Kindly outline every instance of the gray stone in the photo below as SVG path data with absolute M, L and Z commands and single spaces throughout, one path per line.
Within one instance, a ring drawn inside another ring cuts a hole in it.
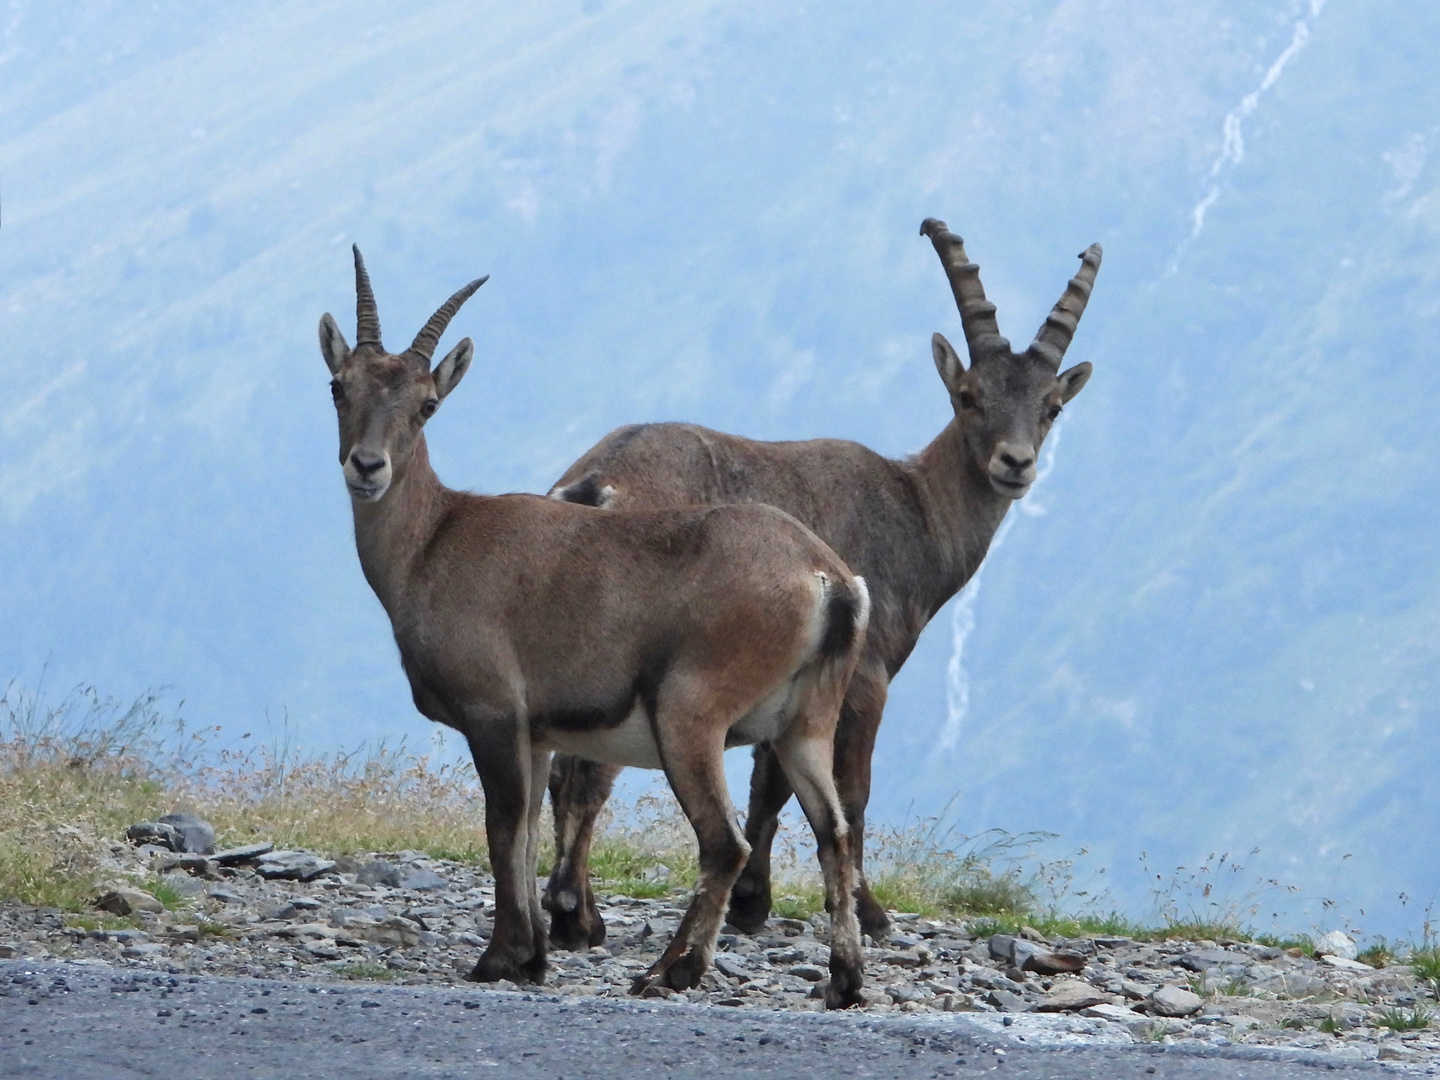
M 166 946 L 159 943 L 142 942 L 126 946 L 122 951 L 123 957 L 142 959 L 164 955 L 168 950 Z
M 1136 1019 L 1136 1014 L 1130 1009 L 1123 1006 L 1107 1003 L 1101 1003 L 1085 1007 L 1080 1010 L 1080 1015 L 1087 1018 L 1098 1019 L 1103 1019 L 1124 1024 L 1128 1024 Z
M 196 815 L 187 813 L 166 814 L 159 819 L 159 823 L 170 826 L 175 832 L 174 850 L 181 852 L 196 853 L 206 855 L 213 854 L 215 850 L 215 831 L 208 822 Z
M 984 1001 L 1000 1011 L 1008 1013 L 1021 1013 L 1031 1011 L 1032 1005 L 1019 995 L 1007 990 L 993 990 L 985 996 Z
M 1182 987 L 1166 985 L 1156 989 L 1148 998 L 1149 1009 L 1157 1015 L 1165 1017 L 1184 1017 L 1199 1012 L 1203 1005 L 1202 997 Z
M 1037 1009 L 1043 1012 L 1074 1011 L 1109 1002 L 1108 995 L 1080 979 L 1068 979 L 1056 981 L 1038 1004 Z
M 274 850 L 274 844 L 267 841 L 244 845 L 215 852 L 211 857 L 212 861 L 223 866 L 232 866 L 251 861 Z
M 1348 1030 L 1362 1027 L 1366 1025 L 1368 1016 L 1368 1009 L 1360 1004 L 1349 1002 L 1344 1002 L 1335 1005 L 1330 1009 L 1329 1016 L 1336 1026 Z
M 930 996 L 919 988 L 911 984 L 897 984 L 886 987 L 884 991 L 893 1003 L 899 1005 L 914 1002 L 923 1002 Z
M 1358 956 L 1358 946 L 1353 939 L 1342 931 L 1336 930 L 1323 935 L 1315 942 L 1314 951 L 1316 956 L 1337 956 L 1349 960 L 1355 960 Z
M 153 845 L 174 852 L 178 840 L 177 831 L 170 825 L 159 822 L 142 822 L 131 825 L 126 832 L 126 838 L 139 845 Z
M 1175 961 L 1179 966 L 1195 972 L 1204 972 L 1219 966 L 1233 964 L 1243 964 L 1245 958 L 1218 948 L 1200 950 L 1182 955 Z
M 991 958 L 1002 961 L 1013 961 L 1015 937 L 1010 935 L 998 934 L 990 936 L 988 943 L 988 953 Z
M 377 859 L 363 866 L 356 874 L 357 883 L 365 885 L 383 885 L 389 887 L 398 887 L 401 879 L 401 872 L 399 868 L 387 860 Z
M 333 869 L 335 865 L 332 861 L 302 851 L 273 851 L 255 860 L 255 869 L 260 876 L 270 880 L 289 880 L 310 881 Z
M 223 904 L 232 904 L 243 905 L 247 902 L 246 897 L 227 888 L 219 886 L 208 889 L 207 896 Z
M 812 982 L 817 982 L 827 977 L 827 972 L 823 968 L 808 964 L 797 964 L 787 969 L 787 974 Z
M 988 948 L 991 956 L 995 959 L 1007 962 L 1021 971 L 1032 971 L 1042 975 L 1074 974 L 1082 970 L 1086 963 L 1086 958 L 1082 953 L 1072 950 L 1057 951 L 1023 938 L 997 934 L 991 937 Z
M 1343 970 L 1362 973 L 1368 975 L 1374 975 L 1375 969 L 1371 966 L 1357 960 L 1337 955 L 1328 954 L 1321 957 L 1321 962 L 1327 966 Z
M 400 871 L 396 887 L 407 890 L 418 891 L 430 891 L 443 890 L 449 888 L 449 883 L 446 878 L 430 870 L 418 867 L 412 868 L 407 867 Z
M 117 915 L 126 916 L 142 912 L 159 913 L 164 911 L 164 904 L 151 894 L 134 888 L 122 887 L 105 893 L 94 904 L 97 909 L 108 911 Z
M 728 977 L 736 979 L 747 980 L 753 977 L 746 963 L 739 957 L 730 953 L 720 953 L 715 956 L 713 963 L 716 969 Z
M 367 927 L 358 927 L 352 924 L 347 928 L 352 934 L 372 943 L 390 946 L 410 947 L 419 944 L 421 931 L 419 925 L 410 920 L 397 916 L 392 916 Z
M 218 877 L 216 864 L 204 855 L 193 853 L 185 853 L 161 857 L 157 868 L 160 874 L 178 870 L 199 877 L 212 880 Z

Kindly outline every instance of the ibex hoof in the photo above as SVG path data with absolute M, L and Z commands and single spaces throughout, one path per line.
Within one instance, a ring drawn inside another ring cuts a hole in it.
M 763 885 L 756 889 L 753 883 L 744 882 L 749 895 L 742 895 L 739 881 L 732 892 L 730 905 L 726 916 L 728 923 L 745 934 L 753 935 L 763 930 L 770 916 L 771 904 L 770 890 Z
M 582 951 L 592 946 L 603 945 L 607 937 L 606 927 L 598 912 L 587 913 L 581 910 L 563 911 L 552 909 L 549 933 L 549 941 L 552 947 L 569 951 Z
M 846 1009 L 863 1004 L 863 996 L 861 992 L 863 980 L 859 970 L 846 967 L 838 968 L 832 963 L 830 980 L 825 992 L 825 1009 Z
M 538 956 L 522 962 L 514 957 L 494 950 L 487 950 L 466 978 L 470 982 L 488 983 L 507 980 L 520 984 L 543 984 L 547 965 L 545 956 Z

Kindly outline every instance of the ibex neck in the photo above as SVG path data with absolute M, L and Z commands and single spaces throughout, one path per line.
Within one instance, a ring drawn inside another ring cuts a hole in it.
M 938 574 L 932 581 L 934 611 L 964 586 L 980 565 L 995 534 L 1011 504 L 1011 500 L 997 493 L 986 479 L 978 475 L 964 447 L 958 424 L 954 420 L 923 450 L 905 464 L 920 493 L 930 531 L 939 549 Z
M 389 489 L 378 503 L 370 504 L 352 500 L 356 541 L 361 566 L 367 580 L 393 620 L 402 595 L 419 557 L 436 528 L 449 494 L 430 466 L 426 444 L 422 433 L 406 466 L 396 474 Z

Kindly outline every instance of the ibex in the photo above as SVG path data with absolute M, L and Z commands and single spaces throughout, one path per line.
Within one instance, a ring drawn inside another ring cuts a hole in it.
M 932 336 L 933 358 L 952 402 L 955 417 L 919 455 L 897 462 L 848 441 L 759 442 L 684 424 L 653 424 L 618 428 L 578 460 L 550 491 L 553 498 L 616 509 L 692 504 L 766 503 L 786 510 L 811 528 L 869 583 L 873 606 L 865 648 L 845 699 L 836 739 L 835 772 L 855 848 L 861 928 L 878 938 L 890 923 L 864 877 L 862 848 L 873 749 L 890 683 L 930 619 L 974 574 L 1011 503 L 1025 494 L 1034 479 L 1039 448 L 1063 406 L 1081 390 L 1092 372 L 1089 362 L 1059 372 L 1102 258 L 1098 243 L 1081 254 L 1082 264 L 1028 349 L 1012 353 L 960 238 L 935 218 L 920 227 L 933 243 L 956 298 L 972 364 L 968 370 L 942 334 Z M 551 942 L 567 949 L 602 942 L 606 933 L 589 888 L 587 859 L 596 816 L 619 769 L 562 755 L 557 757 L 550 780 L 558 856 L 543 899 L 552 916 Z M 753 933 L 763 925 L 770 910 L 769 854 L 781 810 L 793 790 L 772 747 L 756 746 L 746 833 L 752 854 L 733 891 L 728 918 L 739 929 Z
M 668 948 L 631 989 L 695 987 L 709 968 L 727 896 L 749 853 L 728 795 L 722 761 L 726 746 L 764 741 L 796 790 L 815 831 L 832 923 L 828 1007 L 858 1002 L 862 973 L 851 836 L 832 775 L 834 733 L 845 688 L 863 647 L 869 604 L 867 588 L 824 543 L 783 511 L 756 505 L 608 512 L 534 495 L 481 496 L 445 488 L 430 465 L 423 427 L 469 368 L 474 346 L 466 337 L 432 368 L 432 355 L 449 321 L 486 278 L 462 287 L 434 314 L 403 354 L 384 351 L 373 291 L 356 247 L 357 341 L 352 351 L 329 313 L 318 326 L 339 423 L 339 456 L 351 500 L 361 569 L 389 616 L 418 711 L 459 731 L 467 740 L 484 791 L 487 840 L 496 883 L 494 931 L 470 979 L 543 982 L 547 944 L 536 880 L 540 808 L 553 749 L 613 763 L 663 769 L 698 838 L 700 871 L 694 897 Z

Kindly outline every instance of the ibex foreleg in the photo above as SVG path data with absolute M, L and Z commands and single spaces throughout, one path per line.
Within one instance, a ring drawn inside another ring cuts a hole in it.
M 479 983 L 506 979 L 519 983 L 542 983 L 546 968 L 546 933 L 536 885 L 540 814 L 550 754 L 532 753 L 520 725 L 494 725 L 468 739 L 485 796 L 487 842 L 496 887 L 494 923 L 489 943 L 468 978 Z

